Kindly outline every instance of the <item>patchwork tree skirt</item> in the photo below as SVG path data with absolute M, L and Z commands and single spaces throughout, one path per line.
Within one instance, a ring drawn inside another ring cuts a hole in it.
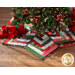
M 45 34 L 44 36 L 40 34 L 40 36 L 38 38 L 37 34 L 25 48 L 35 55 L 41 59 L 44 59 L 46 57 L 52 52 L 58 48 L 57 44 L 53 43 L 55 42 L 53 41 Z
M 75 35 L 71 32 L 70 31 L 64 32 L 61 31 L 60 33 L 56 32 L 55 35 L 51 34 L 48 33 L 49 37 L 57 44 L 58 44 L 59 47 L 66 47 L 70 46 L 75 45 L 74 41 L 75 43 Z
M 12 38 L 8 37 L 7 41 L 6 39 L 4 43 L 6 45 L 8 45 L 18 46 L 25 47 L 27 45 L 36 34 L 36 32 L 34 31 L 30 31 L 32 32 L 28 32 L 25 34 L 23 34 L 18 37 Z

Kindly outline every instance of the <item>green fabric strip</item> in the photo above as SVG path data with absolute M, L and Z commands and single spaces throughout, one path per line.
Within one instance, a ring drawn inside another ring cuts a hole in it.
M 17 28 L 17 24 L 15 24 L 16 29 Z
M 27 27 L 32 27 L 34 25 L 29 25 L 31 26 L 24 26 Z
M 60 32 L 60 36 L 64 38 L 63 34 Z
M 49 38 L 50 37 L 46 37 L 43 41 L 44 42 L 46 42 Z
M 27 45 L 25 48 L 37 56 L 42 59 L 44 57 L 29 47 Z
M 33 35 L 26 35 L 26 37 L 33 37 Z
M 13 38 L 12 38 L 8 41 L 11 42 L 13 41 Z
M 68 40 L 56 41 L 54 42 L 57 43 L 62 43 L 71 41 L 69 38 Z
M 43 49 L 41 48 L 32 42 L 30 44 L 32 45 L 41 51 Z

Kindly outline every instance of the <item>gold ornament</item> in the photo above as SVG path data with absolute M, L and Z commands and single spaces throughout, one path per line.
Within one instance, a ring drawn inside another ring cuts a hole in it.
M 58 8 L 55 9 L 58 10 Z
M 43 12 L 45 9 L 46 8 L 43 8 Z
M 40 13 L 40 11 L 37 12 Z
M 54 16 L 51 17 L 54 18 Z
M 56 13 L 56 11 L 53 12 Z
M 44 22 L 41 22 L 41 26 L 43 23 Z
M 21 19 L 21 17 L 18 18 Z
M 65 11 L 65 15 L 67 12 L 68 11 Z
M 64 17 L 65 17 L 65 16 L 64 15 Z

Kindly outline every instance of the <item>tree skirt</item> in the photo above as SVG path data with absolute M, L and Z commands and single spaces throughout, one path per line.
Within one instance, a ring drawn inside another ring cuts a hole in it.
M 48 34 L 53 41 L 57 44 L 58 44 L 59 47 L 66 47 L 70 46 L 75 45 L 74 41 L 75 43 L 75 36 L 71 31 L 63 32 L 61 31 L 60 33 L 56 32 L 55 35 L 51 34 L 48 33 Z
M 23 47 L 32 53 L 36 56 L 40 58 L 41 59 L 45 59 L 48 55 L 54 51 L 59 47 L 66 47 L 75 45 L 75 35 L 71 32 L 66 32 L 56 33 L 56 35 L 49 32 L 47 36 L 47 34 L 44 35 L 40 34 L 40 36 L 37 36 L 36 32 L 34 31 L 30 31 L 25 34 L 23 34 L 18 37 L 13 38 L 9 37 L 7 38 L 9 39 L 5 40 L 4 44 L 7 45 L 19 46 Z
M 36 34 L 36 32 L 34 31 L 30 31 L 32 32 L 28 32 L 25 34 L 23 34 L 18 37 L 13 38 L 9 37 L 7 38 L 9 39 L 5 40 L 4 44 L 7 45 L 19 46 L 24 47 L 27 45 Z
M 52 52 L 58 48 L 57 44 L 53 43 L 55 42 L 53 41 L 45 34 L 44 36 L 40 34 L 40 37 L 39 37 L 36 35 L 32 40 L 25 48 L 35 55 L 41 59 L 44 59 L 46 57 Z

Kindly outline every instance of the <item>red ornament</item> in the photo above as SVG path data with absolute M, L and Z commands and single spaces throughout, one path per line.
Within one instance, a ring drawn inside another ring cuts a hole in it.
M 75 8 L 73 8 L 73 14 L 75 17 Z
M 26 16 L 28 13 L 28 9 L 24 9 L 23 12 Z
M 72 26 L 71 31 L 75 31 L 75 26 Z
M 16 15 L 14 13 L 13 17 L 16 18 Z
M 41 8 L 37 7 L 35 7 L 39 10 Z
M 60 14 L 58 14 L 57 17 L 58 20 L 62 19 L 62 15 Z
M 34 21 L 32 22 L 37 23 L 39 19 L 37 18 L 36 18 L 32 20 Z

